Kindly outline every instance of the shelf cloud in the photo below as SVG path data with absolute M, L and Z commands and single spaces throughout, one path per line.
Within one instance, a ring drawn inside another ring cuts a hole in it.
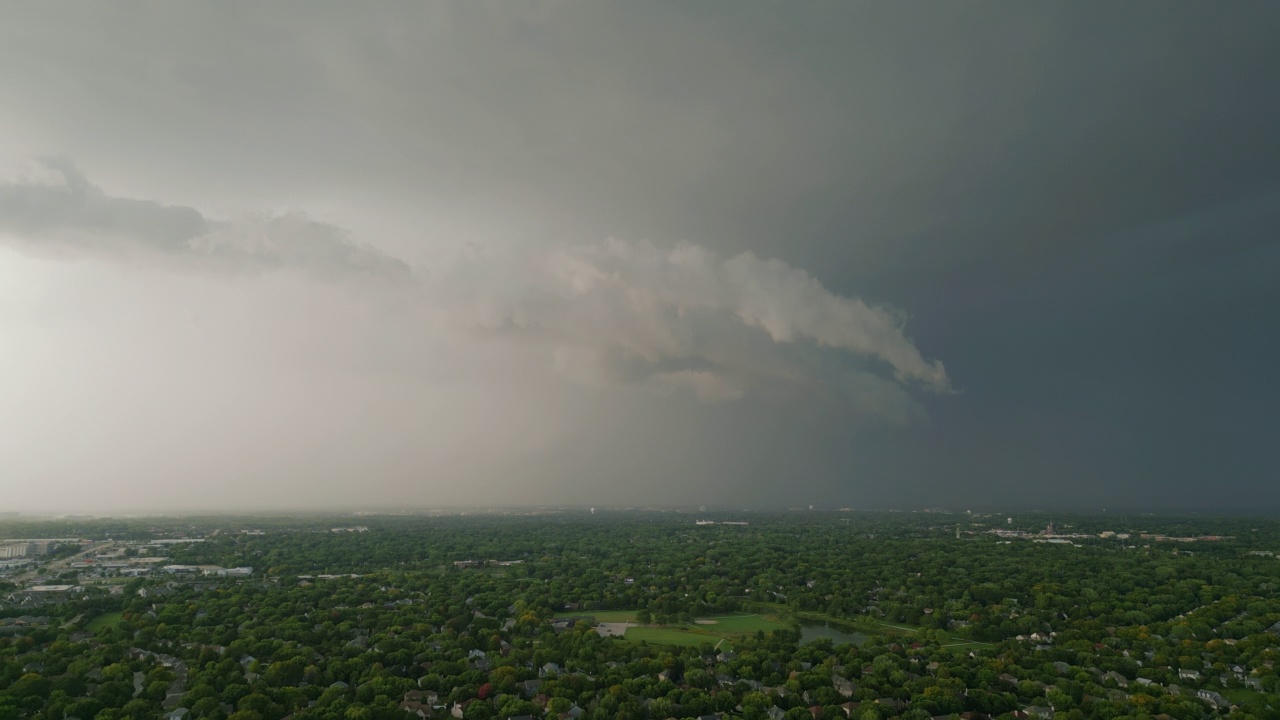
M 788 384 L 794 389 L 818 385 L 846 396 L 856 407 L 873 398 L 877 413 L 906 421 L 914 404 L 905 390 L 913 386 L 931 392 L 950 392 L 950 381 L 940 360 L 926 360 L 904 332 L 904 315 L 898 310 L 831 293 L 809 273 L 776 259 L 764 260 L 747 251 L 728 258 L 694 244 L 666 247 L 612 238 L 593 244 L 544 246 L 520 252 L 482 254 L 453 269 L 427 290 L 437 308 L 448 308 L 450 319 L 506 337 L 555 345 L 557 368 L 586 382 L 624 382 L 690 390 L 705 402 L 738 399 L 759 383 Z M 842 362 L 832 362 L 831 353 L 840 354 Z M 882 369 L 891 380 L 875 373 Z
M 250 215 L 236 220 L 209 219 L 195 208 L 111 195 L 93 183 L 71 162 L 62 158 L 47 158 L 27 163 L 14 179 L 0 183 L 0 233 L 23 250 L 85 254 L 97 257 L 163 262 L 190 269 L 219 272 L 258 272 L 277 269 L 296 269 L 327 278 L 374 276 L 399 281 L 409 278 L 410 270 L 406 263 L 352 240 L 345 230 L 313 219 L 301 212 Z
M 29 164 L 16 178 L 0 185 L 0 230 L 19 249 L 83 255 L 114 261 L 147 263 L 177 271 L 250 274 L 297 269 L 319 279 L 375 279 L 399 290 L 418 322 L 433 324 L 433 332 L 481 333 L 513 343 L 550 348 L 552 368 L 563 377 L 588 385 L 625 385 L 690 396 L 704 402 L 734 401 L 763 386 L 791 393 L 831 393 L 843 398 L 855 411 L 903 425 L 925 416 L 908 391 L 949 392 L 951 383 L 940 360 L 926 360 L 905 333 L 903 312 L 830 292 L 808 272 L 776 259 L 763 259 L 748 251 L 727 258 L 690 242 L 668 247 L 613 238 L 590 244 L 550 244 L 517 250 L 479 251 L 446 268 L 415 274 L 408 263 L 355 240 L 346 230 L 313 219 L 300 210 L 280 215 L 257 214 L 230 221 L 210 219 L 194 208 L 107 194 L 66 159 L 45 159 Z

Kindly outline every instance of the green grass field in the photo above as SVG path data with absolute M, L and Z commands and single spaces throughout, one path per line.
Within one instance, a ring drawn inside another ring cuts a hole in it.
M 1256 714 L 1261 714 L 1266 708 L 1268 700 L 1272 700 L 1275 696 L 1269 696 L 1247 688 L 1227 688 L 1219 690 L 1222 695 L 1242 708 Z
M 636 611 L 632 610 L 598 610 L 594 611 L 586 611 L 564 612 L 556 613 L 555 617 L 561 618 L 572 617 L 591 617 L 597 622 L 634 622 Z
M 766 632 L 791 627 L 778 619 L 758 614 L 739 613 L 730 615 L 702 617 L 698 620 L 715 622 L 691 623 L 667 626 L 649 626 L 628 628 L 624 638 L 633 641 L 646 641 L 651 643 L 693 646 L 706 642 L 719 646 L 721 650 L 730 648 L 734 639 L 761 631 Z
M 687 646 L 697 646 L 705 642 L 715 645 L 721 642 L 720 649 L 727 649 L 729 642 L 722 637 L 711 633 L 690 629 L 685 626 L 665 627 L 646 627 L 629 627 L 625 635 L 626 640 L 638 642 L 643 641 L 656 644 L 661 644 Z
M 788 624 L 764 615 L 754 614 L 735 614 L 723 616 L 712 616 L 698 619 L 714 621 L 714 624 L 695 624 L 696 627 L 719 635 L 748 634 L 762 631 L 767 633 L 774 630 L 790 628 Z
M 624 636 L 626 640 L 637 642 L 642 641 L 658 644 L 697 646 L 706 641 L 723 649 L 728 648 L 733 639 L 759 631 L 768 632 L 789 627 L 789 625 L 773 617 L 749 613 L 737 613 L 728 615 L 697 618 L 708 622 L 704 624 L 688 623 L 664 626 L 648 625 L 628 628 Z M 554 616 L 560 618 L 583 617 L 602 623 L 636 622 L 636 610 L 596 610 L 588 611 L 557 612 Z
M 105 613 L 96 617 L 85 626 L 85 630 L 89 632 L 93 632 L 118 625 L 122 621 L 123 612 L 118 611 L 114 612 Z
M 702 617 L 697 619 L 714 622 L 628 628 L 624 638 L 631 641 L 687 646 L 696 646 L 703 642 L 720 643 L 723 650 L 734 639 L 760 631 L 765 633 L 792 627 L 776 614 L 763 614 L 771 609 L 788 610 L 785 606 L 759 602 L 753 603 L 762 613 L 736 613 L 728 615 Z M 922 628 L 898 623 L 887 623 L 864 618 L 837 618 L 818 613 L 802 613 L 795 616 L 806 621 L 825 621 L 854 627 L 868 633 L 902 637 L 904 641 Z M 591 617 L 597 622 L 636 622 L 634 610 L 601 610 L 556 613 L 556 617 Z M 991 647 L 989 644 L 949 635 L 942 643 L 949 651 L 965 654 L 971 650 Z

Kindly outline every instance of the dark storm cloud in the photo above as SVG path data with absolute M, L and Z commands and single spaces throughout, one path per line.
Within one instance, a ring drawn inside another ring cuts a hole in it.
M 1280 350 L 1280 261 L 1276 246 L 1280 181 L 1280 5 L 1084 2 L 877 4 L 442 3 L 391 8 L 188 4 L 155 18 L 114 6 L 13 5 L 0 11 L 0 151 L 68 154 L 105 186 L 156 188 L 123 196 L 183 198 L 185 206 L 314 207 L 326 217 L 344 202 L 375 218 L 337 222 L 383 250 L 353 259 L 352 235 L 304 217 L 262 217 L 217 245 L 205 212 L 109 197 L 80 206 L 40 188 L 7 189 L 5 229 L 84 248 L 88 230 L 118 236 L 104 247 L 208 259 L 222 246 L 230 265 L 383 266 L 397 256 L 430 270 L 431 331 L 455 343 L 461 326 L 519 358 L 485 377 L 492 383 L 540 361 L 581 384 L 555 397 L 584 415 L 533 424 L 572 440 L 522 443 L 526 427 L 484 437 L 454 461 L 516 457 L 491 482 L 507 496 L 506 472 L 535 479 L 525 499 L 602 497 L 741 498 L 743 503 L 928 504 L 1280 508 L 1280 486 L 1272 482 L 1280 389 L 1270 365 Z M 360 347 L 414 340 L 400 323 L 365 323 Z M 466 404 L 505 416 L 524 406 L 488 389 Z M 695 248 L 707 258 L 696 274 L 671 259 L 676 248 Z M 604 409 L 582 411 L 584 387 L 606 387 Z M 446 258 L 454 247 L 477 247 L 478 267 Z M 426 368 L 446 351 L 400 353 Z M 660 391 L 617 400 L 617 388 Z M 706 403 L 666 402 L 693 393 Z

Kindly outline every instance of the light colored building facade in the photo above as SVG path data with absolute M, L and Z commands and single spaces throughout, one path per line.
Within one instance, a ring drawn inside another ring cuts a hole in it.
M 27 542 L 12 542 L 0 545 L 0 558 L 6 559 L 11 558 L 28 557 L 26 556 L 37 554 L 33 543 Z

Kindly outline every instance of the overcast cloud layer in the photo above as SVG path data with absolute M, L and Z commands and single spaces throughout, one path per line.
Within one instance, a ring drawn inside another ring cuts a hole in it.
M 0 487 L 8 508 L 68 510 L 389 507 L 530 503 L 1135 508 L 1280 510 L 1274 474 L 1280 385 L 1271 379 L 1280 345 L 1280 85 L 1280 11 L 1272 4 L 1195 5 L 1080 3 L 943 6 L 532 3 L 466 3 L 416 7 L 37 5 L 0 8 Z

